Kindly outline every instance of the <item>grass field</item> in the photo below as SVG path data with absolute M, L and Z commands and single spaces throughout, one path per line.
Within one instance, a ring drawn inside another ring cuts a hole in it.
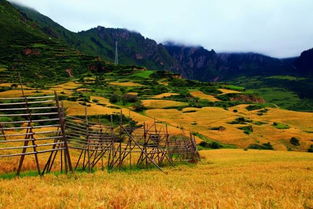
M 62 175 L 56 176 L 52 174 L 40 178 L 36 177 L 28 177 L 12 179 L 0 179 L 0 208 L 6 209 L 17 208 L 32 208 L 41 209 L 46 208 L 55 209 L 84 208 L 88 209 L 113 208 L 117 209 L 128 208 L 249 208 L 267 208 L 288 209 L 292 208 L 305 209 L 313 207 L 313 178 L 312 165 L 313 155 L 308 153 L 269 151 L 215 150 L 211 151 L 201 151 L 202 160 L 197 166 L 183 165 L 171 168 L 165 168 L 167 175 L 156 170 L 149 170 L 118 172 L 109 173 L 101 171 L 89 174 L 85 173 L 78 173 L 68 176 Z
M 179 102 L 167 100 L 143 100 L 142 102 L 145 107 L 150 108 L 160 108 L 177 107 L 184 106 L 187 104 L 183 102 Z
M 313 103 L 312 90 L 313 88 L 312 83 L 312 79 L 290 76 L 275 76 L 265 77 L 258 76 L 254 77 L 239 77 L 230 83 L 246 87 L 248 90 L 258 94 L 264 98 L 266 102 L 275 104 L 282 108 L 293 110 L 302 111 L 307 111 L 312 112 Z

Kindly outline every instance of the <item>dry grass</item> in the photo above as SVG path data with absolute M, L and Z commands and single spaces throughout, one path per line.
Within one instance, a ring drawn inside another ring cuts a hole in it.
M 222 94 L 236 93 L 242 93 L 239 91 L 227 89 L 217 89 L 222 92 Z
M 220 101 L 220 100 L 215 97 L 211 95 L 208 95 L 204 93 L 201 91 L 191 91 L 190 93 L 193 97 L 197 97 L 201 99 L 205 99 L 213 102 Z
M 187 130 L 192 130 L 215 140 L 228 144 L 234 144 L 243 148 L 251 144 L 259 142 L 262 143 L 271 142 L 275 149 L 280 150 L 287 150 L 286 144 L 289 144 L 290 137 L 296 137 L 300 139 L 302 145 L 297 149 L 305 151 L 312 143 L 313 134 L 308 132 L 313 130 L 313 114 L 311 113 L 296 112 L 292 111 L 270 108 L 268 113 L 262 116 L 257 115 L 257 111 L 249 111 L 244 108 L 248 105 L 240 105 L 226 110 L 214 107 L 196 108 L 186 108 L 181 111 L 173 109 L 154 109 L 145 111 L 147 116 L 154 117 L 164 121 L 174 126 L 182 126 Z M 254 121 L 260 121 L 267 124 L 261 125 L 253 125 L 254 132 L 249 135 L 244 134 L 243 131 L 237 128 L 245 125 L 233 125 L 228 123 L 239 117 L 251 118 Z M 291 127 L 290 129 L 280 130 L 272 126 L 273 122 L 279 122 L 287 124 Z M 210 130 L 210 128 L 224 126 L 226 129 L 222 131 Z M 239 112 L 232 112 L 236 109 Z
M 257 111 L 246 111 L 246 105 L 241 105 L 225 110 L 221 108 L 210 107 L 202 108 L 186 108 L 181 111 L 174 109 L 161 109 L 163 108 L 184 106 L 185 103 L 175 101 L 154 99 L 150 100 L 144 100 L 143 104 L 150 109 L 145 112 L 145 115 L 137 113 L 126 108 L 118 109 L 112 108 L 113 105 L 107 99 L 100 97 L 91 97 L 91 100 L 96 99 L 98 100 L 97 104 L 93 102 L 88 109 L 88 115 L 120 113 L 122 111 L 126 116 L 130 116 L 140 123 L 155 119 L 168 123 L 170 130 L 176 133 L 181 132 L 180 127 L 184 127 L 186 131 L 198 132 L 203 135 L 218 141 L 228 144 L 233 144 L 243 148 L 251 144 L 271 142 L 275 149 L 280 150 L 286 150 L 291 146 L 289 142 L 291 137 L 295 137 L 299 138 L 301 143 L 300 147 L 292 147 L 292 149 L 306 151 L 312 143 L 313 135 L 313 114 L 309 113 L 297 112 L 270 108 L 268 112 L 262 116 L 257 115 Z M 233 125 L 228 123 L 239 117 L 243 117 L 266 123 L 263 125 L 252 125 L 254 131 L 249 135 L 244 134 L 243 131 L 238 129 L 241 125 Z M 41 90 L 39 94 L 45 93 L 50 95 L 55 89 L 59 92 L 63 92 L 68 95 L 72 94 L 74 88 L 79 88 L 80 84 L 73 82 L 69 82 L 53 87 L 48 90 Z M 84 115 L 85 107 L 77 102 L 64 101 L 65 106 L 69 108 L 68 111 L 69 115 Z M 10 91 L 0 92 L 0 97 L 17 97 L 21 96 L 20 90 L 8 90 Z M 281 130 L 272 126 L 273 122 L 277 122 L 289 125 L 290 129 Z M 201 98 L 205 98 L 209 99 L 210 95 L 207 95 L 199 91 L 191 93 Z M 34 95 L 37 90 L 26 88 L 25 91 L 26 95 Z M 222 131 L 210 130 L 220 126 L 227 128 Z M 166 96 L 172 93 L 157 95 L 159 97 Z
M 54 91 L 56 91 L 59 95 L 62 91 L 62 94 L 68 95 L 72 95 L 73 91 L 73 89 L 78 88 L 81 84 L 74 82 L 70 81 L 72 82 L 69 82 L 54 86 L 49 89 L 42 90 L 42 89 L 39 90 L 23 86 L 25 95 L 27 96 L 36 95 L 48 94 L 50 95 L 54 94 Z M 22 95 L 22 93 L 20 89 L 12 89 L 14 90 L 3 91 L 5 92 L 0 92 L 0 97 L 12 98 L 13 97 L 21 97 Z M 11 84 L 9 83 L 4 83 L 0 85 L 3 86 L 11 86 Z
M 173 101 L 169 100 L 142 100 L 142 103 L 145 107 L 153 109 L 162 108 L 173 107 L 177 107 L 186 105 L 186 103 L 182 102 Z
M 48 208 L 53 209 L 84 208 L 88 209 L 113 208 L 117 209 L 128 208 L 249 208 L 275 208 L 279 209 L 302 208 L 313 208 L 313 188 L 312 155 L 307 153 L 261 151 L 221 150 L 215 151 L 201 151 L 202 162 L 195 167 L 187 166 L 181 166 L 173 168 L 165 168 L 169 175 L 165 175 L 157 170 L 129 172 L 114 172 L 110 174 L 99 171 L 93 174 L 84 173 L 67 176 L 63 175 L 59 176 L 49 175 L 42 178 L 36 177 L 25 177 L 20 179 L 0 180 L 0 208 L 8 209 L 13 208 L 34 208 L 39 209 Z
M 172 96 L 179 95 L 178 93 L 161 93 L 163 94 L 156 95 L 151 98 L 157 99 L 160 99 Z

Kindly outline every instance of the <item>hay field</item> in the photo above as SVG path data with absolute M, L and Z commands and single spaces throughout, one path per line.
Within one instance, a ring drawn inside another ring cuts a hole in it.
M 180 95 L 177 93 L 161 93 L 163 94 L 156 95 L 151 98 L 157 99 L 160 99 L 172 96 Z
M 35 208 L 40 209 L 48 208 L 53 209 L 69 209 L 76 208 L 93 209 L 112 208 L 116 209 L 147 208 L 215 208 L 249 208 L 253 209 L 266 208 L 288 209 L 292 208 L 303 209 L 313 207 L 313 155 L 308 153 L 270 151 L 216 150 L 213 151 L 201 151 L 202 161 L 196 166 L 183 165 L 172 168 L 165 168 L 167 175 L 155 170 L 148 170 L 108 173 L 104 171 L 98 171 L 92 174 L 84 173 L 78 173 L 68 176 L 62 175 L 56 176 L 52 174 L 41 177 L 28 177 L 12 179 L 0 179 L 0 209 L 22 208 L 29 209 Z
M 301 145 L 293 149 L 297 149 L 305 152 L 312 143 L 313 135 L 313 114 L 311 113 L 298 112 L 273 108 L 269 108 L 268 112 L 261 116 L 257 114 L 259 110 L 249 111 L 246 109 L 247 105 L 239 105 L 226 110 L 216 107 L 194 108 L 186 108 L 181 111 L 174 109 L 154 109 L 146 111 L 146 116 L 155 117 L 168 123 L 174 126 L 182 126 L 187 130 L 192 130 L 193 132 L 197 132 L 214 140 L 229 144 L 234 144 L 242 148 L 254 143 L 264 143 L 271 142 L 275 149 L 280 150 L 287 150 L 289 145 L 289 141 L 291 137 L 296 137 L 300 139 Z M 252 123 L 244 124 L 228 124 L 239 117 L 242 117 L 253 120 L 253 122 L 261 122 L 265 124 L 257 125 Z M 290 129 L 278 129 L 273 126 L 274 121 L 289 125 Z M 253 132 L 248 135 L 238 128 L 249 125 L 253 126 Z M 221 126 L 226 129 L 222 131 L 216 130 L 211 130 L 212 128 Z
M 232 94 L 237 93 L 242 93 L 239 91 L 227 89 L 217 89 L 223 93 L 221 94 L 227 94 L 234 93 Z
M 147 108 L 155 109 L 162 108 L 174 107 L 178 107 L 186 105 L 186 103 L 182 102 L 173 101 L 169 100 L 142 100 L 142 104 Z
M 193 97 L 197 97 L 201 99 L 205 99 L 210 101 L 212 102 L 221 101 L 215 97 L 211 95 L 206 94 L 201 91 L 191 91 L 190 93 Z

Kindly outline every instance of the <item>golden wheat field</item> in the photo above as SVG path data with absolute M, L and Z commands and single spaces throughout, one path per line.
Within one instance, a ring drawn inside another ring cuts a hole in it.
M 94 173 L 78 173 L 70 175 L 57 175 L 50 174 L 43 177 L 27 177 L 12 179 L 0 179 L 0 208 L 6 209 L 15 208 L 49 208 L 53 209 L 92 208 L 96 209 L 105 208 L 113 208 L 117 209 L 128 208 L 258 208 L 297 209 L 313 207 L 313 155 L 308 153 L 273 151 L 213 150 L 215 151 L 200 151 L 202 161 L 195 166 L 185 165 L 165 168 L 167 175 L 157 170 L 148 170 L 106 173 L 106 171 L 98 171 Z

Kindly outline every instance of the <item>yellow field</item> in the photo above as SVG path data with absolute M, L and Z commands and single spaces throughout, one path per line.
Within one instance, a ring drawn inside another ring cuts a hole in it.
M 130 82 L 111 82 L 108 84 L 113 85 L 120 86 L 124 86 L 128 87 L 127 86 L 133 87 L 140 86 L 144 86 L 138 83 Z
M 178 93 L 161 93 L 163 94 L 156 95 L 151 98 L 160 99 L 172 96 L 179 95 Z
M 167 100 L 142 100 L 142 103 L 145 107 L 150 108 L 160 108 L 173 107 L 177 107 L 186 105 L 186 103 L 182 102 L 173 101 Z
M 146 116 L 155 117 L 174 126 L 182 126 L 187 130 L 197 132 L 210 138 L 227 144 L 234 144 L 242 148 L 246 147 L 251 144 L 259 142 L 264 143 L 271 142 L 275 149 L 280 150 L 287 150 L 287 147 L 283 144 L 288 144 L 291 137 L 295 137 L 299 138 L 301 142 L 301 146 L 297 149 L 305 151 L 312 144 L 313 134 L 309 132 L 313 132 L 313 114 L 311 113 L 298 112 L 285 110 L 270 108 L 268 113 L 258 117 L 257 111 L 249 111 L 244 108 L 248 105 L 240 105 L 226 110 L 214 107 L 196 108 L 186 108 L 181 111 L 174 109 L 154 109 L 146 111 Z M 267 123 L 262 125 L 253 125 L 254 132 L 249 135 L 243 133 L 243 131 L 237 128 L 247 125 L 233 125 L 228 123 L 239 117 L 243 117 L 253 119 L 251 120 Z M 278 129 L 272 126 L 273 122 L 279 122 L 290 125 L 290 129 Z M 218 127 L 222 126 L 226 129 L 222 131 L 211 130 L 209 128 Z M 235 108 L 238 112 L 234 112 Z
M 217 89 L 222 92 L 222 94 L 236 93 L 242 93 L 239 91 L 227 89 Z
M 205 99 L 213 102 L 220 101 L 220 100 L 215 97 L 211 95 L 208 95 L 204 93 L 201 91 L 191 91 L 190 94 L 195 97 L 197 97 L 201 99 Z
M 67 176 L 63 175 L 58 176 L 48 175 L 41 178 L 37 177 L 27 177 L 8 180 L 0 179 L 0 208 L 7 209 L 16 208 L 35 209 L 57 209 L 62 208 L 66 209 L 79 208 L 89 209 L 112 208 L 120 209 L 127 208 L 210 208 L 214 209 L 219 208 L 251 208 L 304 209 L 313 207 L 313 155 L 308 153 L 268 151 L 218 150 L 214 151 L 201 151 L 202 160 L 197 166 L 180 166 L 172 168 L 165 168 L 167 175 L 155 170 L 146 170 L 130 172 L 116 172 L 110 173 L 99 171 L 93 174 L 79 173 Z
M 59 95 L 62 91 L 62 94 L 68 95 L 72 95 L 73 91 L 73 89 L 78 88 L 81 84 L 74 82 L 70 81 L 72 82 L 69 82 L 54 86 L 49 89 L 41 90 L 43 89 L 38 90 L 25 86 L 23 86 L 25 95 L 27 96 L 34 95 L 38 95 L 47 94 L 51 95 L 55 93 L 53 92 L 56 91 Z M 0 92 L 0 97 L 5 97 L 9 98 L 16 97 L 21 97 L 22 95 L 20 88 L 20 84 L 18 87 L 20 89 L 15 89 L 6 91 Z M 0 85 L 3 86 L 10 86 L 12 85 L 8 83 L 4 83 Z

